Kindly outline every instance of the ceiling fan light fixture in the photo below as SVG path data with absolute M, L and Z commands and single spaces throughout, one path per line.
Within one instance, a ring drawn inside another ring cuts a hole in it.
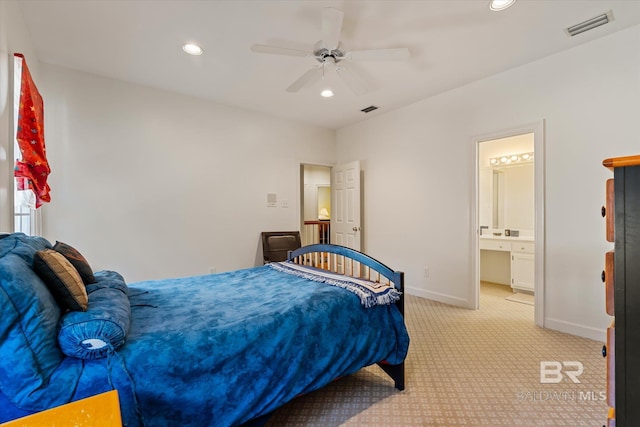
M 285 89 L 290 93 L 295 93 L 314 84 L 331 72 L 335 72 L 354 94 L 358 96 L 368 92 L 369 88 L 357 69 L 349 67 L 348 62 L 355 61 L 368 61 L 403 60 L 409 58 L 410 53 L 408 48 L 369 49 L 364 50 L 346 51 L 340 40 L 344 15 L 342 11 L 326 6 L 322 11 L 322 39 L 316 42 L 311 52 L 302 50 L 284 47 L 255 44 L 251 46 L 250 50 L 255 53 L 305 57 L 313 57 L 320 63 L 306 72 Z
M 334 96 L 334 92 L 330 89 L 324 89 L 320 94 L 321 96 L 325 98 L 329 98 Z
M 514 4 L 516 0 L 491 0 L 489 6 L 492 11 L 500 11 L 504 10 L 508 8 Z
M 199 46 L 195 44 L 191 43 L 187 43 L 182 46 L 183 51 L 188 54 L 190 55 L 197 56 L 201 55 L 204 53 L 203 49 Z

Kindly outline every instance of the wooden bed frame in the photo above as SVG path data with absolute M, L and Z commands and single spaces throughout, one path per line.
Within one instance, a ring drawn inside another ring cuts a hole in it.
M 404 318 L 404 273 L 400 271 L 395 271 L 382 263 L 363 253 L 353 249 L 342 246 L 329 244 L 312 244 L 289 252 L 288 260 L 300 265 L 305 265 L 356 278 L 369 280 L 378 283 L 391 284 L 401 293 L 400 300 L 395 303 Z M 382 361 L 377 363 L 394 381 L 396 390 L 405 390 L 405 367 L 404 362 L 395 366 Z

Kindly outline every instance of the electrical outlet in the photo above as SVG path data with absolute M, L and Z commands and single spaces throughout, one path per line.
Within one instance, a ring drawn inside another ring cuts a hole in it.
M 424 268 L 423 275 L 424 278 L 428 278 L 429 276 L 429 268 L 425 266 Z
M 216 267 L 210 267 L 209 269 L 209 273 L 211 274 L 215 274 L 216 272 Z
M 288 200 L 284 199 L 281 202 L 282 209 L 283 208 L 287 208 L 289 207 L 288 202 Z

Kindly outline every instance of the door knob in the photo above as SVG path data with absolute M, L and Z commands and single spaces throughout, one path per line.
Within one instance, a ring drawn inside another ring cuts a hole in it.
M 360 227 L 355 226 L 351 229 L 355 232 L 360 231 Z

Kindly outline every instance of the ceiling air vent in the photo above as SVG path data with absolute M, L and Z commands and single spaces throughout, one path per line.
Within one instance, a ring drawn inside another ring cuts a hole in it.
M 379 107 L 372 105 L 370 106 L 365 108 L 360 111 L 363 111 L 361 112 L 368 113 L 375 110 L 379 108 Z
M 608 12 L 595 17 L 580 23 L 572 26 L 565 29 L 565 32 L 570 36 L 575 36 L 582 33 L 608 23 L 612 21 L 613 19 L 612 11 L 608 11 Z

